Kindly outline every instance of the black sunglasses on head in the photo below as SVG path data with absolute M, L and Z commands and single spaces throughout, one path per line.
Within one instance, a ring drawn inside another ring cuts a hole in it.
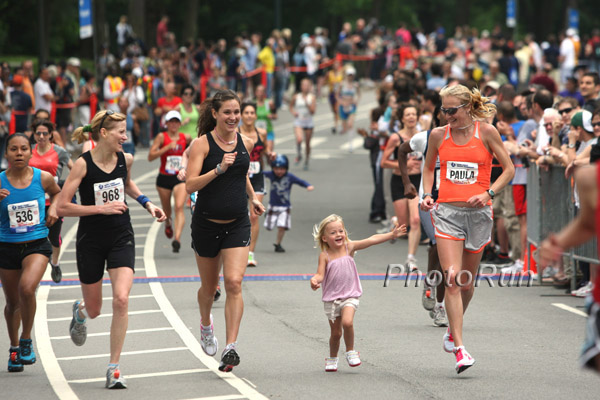
M 458 109 L 463 107 L 467 105 L 466 103 L 461 105 L 460 106 L 448 108 L 440 107 L 441 112 L 447 115 L 453 115 L 457 113 Z
M 106 111 L 103 117 L 102 118 L 99 128 L 99 130 L 102 129 L 104 123 L 107 117 L 108 116 L 113 115 L 115 112 L 112 110 L 106 110 Z

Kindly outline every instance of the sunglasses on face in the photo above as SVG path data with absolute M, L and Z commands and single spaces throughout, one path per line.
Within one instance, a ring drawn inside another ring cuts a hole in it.
M 574 108 L 566 108 L 558 111 L 562 115 L 570 113 L 573 109 Z
M 551 122 L 547 122 L 549 123 L 544 123 L 544 127 L 548 127 L 548 126 L 552 127 L 553 125 L 553 123 Z
M 456 107 L 452 107 L 448 108 L 440 107 L 440 111 L 445 114 L 448 115 L 453 115 L 457 113 L 459 108 L 461 108 L 467 105 L 468 104 L 463 104 L 461 105 Z
M 114 111 L 112 110 L 107 110 L 102 118 L 99 128 L 99 130 L 102 129 L 104 123 L 107 117 L 114 114 Z
M 50 132 L 46 132 L 43 131 L 39 132 L 35 132 L 35 135 L 38 136 L 50 136 L 51 133 Z
M 595 123 L 591 123 L 591 124 L 593 128 L 598 127 L 600 127 L 600 122 L 593 122 Z
M 192 96 L 193 94 L 193 92 L 184 92 L 183 95 L 186 96 Z

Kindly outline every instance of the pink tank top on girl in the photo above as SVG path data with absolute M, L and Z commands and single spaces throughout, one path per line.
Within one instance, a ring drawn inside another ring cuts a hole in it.
M 332 301 L 340 299 L 357 298 L 362 295 L 362 289 L 354 258 L 348 254 L 348 248 L 346 243 L 346 255 L 333 260 L 329 260 L 329 256 L 326 250 L 328 260 L 324 279 L 322 283 L 322 301 Z

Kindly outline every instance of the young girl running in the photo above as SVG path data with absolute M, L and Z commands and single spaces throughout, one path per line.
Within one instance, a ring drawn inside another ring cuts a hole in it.
M 330 357 L 326 359 L 325 371 L 330 372 L 337 372 L 338 356 L 340 341 L 343 331 L 346 347 L 346 359 L 351 367 L 359 366 L 361 362 L 358 352 L 354 350 L 354 337 L 353 318 L 359 304 L 359 298 L 362 294 L 362 289 L 353 256 L 356 251 L 405 235 L 407 230 L 405 225 L 396 225 L 392 231 L 384 234 L 376 234 L 366 239 L 355 241 L 350 241 L 342 219 L 339 215 L 332 214 L 321 221 L 319 225 L 314 227 L 313 234 L 315 242 L 321 249 L 319 257 L 317 273 L 310 279 L 311 287 L 314 291 L 323 285 L 322 298 L 324 305 L 325 313 L 329 321 L 331 331 L 330 342 Z

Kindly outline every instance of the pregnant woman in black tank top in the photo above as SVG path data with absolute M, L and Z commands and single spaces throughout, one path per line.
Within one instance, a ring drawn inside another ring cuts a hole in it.
M 220 370 L 227 372 L 240 363 L 236 349 L 236 342 L 243 311 L 241 286 L 248 260 L 250 236 L 250 224 L 248 214 L 248 198 L 256 214 L 261 215 L 264 211 L 264 206 L 256 197 L 248 175 L 250 155 L 254 145 L 251 139 L 240 135 L 237 131 L 241 116 L 240 101 L 236 94 L 229 90 L 221 90 L 201 105 L 198 128 L 199 138 L 191 149 L 187 170 L 186 189 L 189 194 L 198 191 L 198 197 L 192 220 L 192 240 L 202 284 L 198 292 L 198 299 L 201 317 L 201 346 L 210 357 L 218 352 L 218 344 L 214 333 L 211 309 L 219 278 L 221 260 L 227 297 L 225 307 L 226 335 L 226 345 L 221 358 Z

